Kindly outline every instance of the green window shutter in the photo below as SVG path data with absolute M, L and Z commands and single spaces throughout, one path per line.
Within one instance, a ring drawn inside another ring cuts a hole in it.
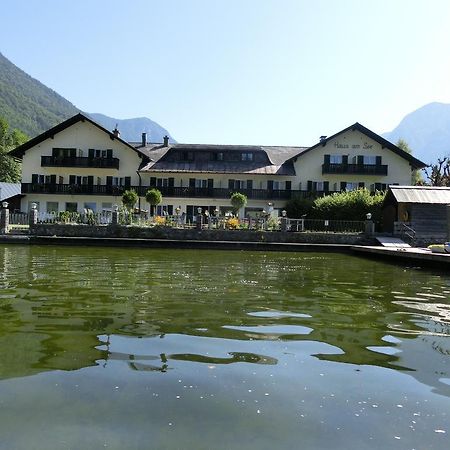
M 286 181 L 285 184 L 285 190 L 291 190 L 292 186 L 292 182 L 290 181 Z
M 92 176 L 88 176 L 88 185 L 93 186 L 94 182 L 94 177 Z
M 359 182 L 358 185 L 359 188 L 364 188 L 365 187 L 365 183 L 363 182 Z
M 329 192 L 329 181 L 325 181 L 323 182 L 324 192 Z
M 267 183 L 267 189 L 269 190 L 273 190 L 274 185 L 274 181 L 272 180 L 268 180 Z
M 376 156 L 376 165 L 379 166 L 382 164 L 382 157 L 380 156 Z
M 310 180 L 308 180 L 307 183 L 307 190 L 308 192 L 312 192 L 313 188 L 313 182 Z
M 195 178 L 190 178 L 189 181 L 189 187 L 195 188 L 195 184 L 196 180 Z
M 174 187 L 174 179 L 175 178 L 172 177 L 168 178 L 168 187 Z
M 247 189 L 249 190 L 253 189 L 253 180 L 247 180 Z
M 69 184 L 73 184 L 72 185 L 76 184 L 76 179 L 75 175 L 69 175 Z
M 76 150 L 75 148 L 71 148 L 70 151 L 70 156 L 71 158 L 75 158 L 76 156 Z
M 56 184 L 56 175 L 51 175 L 50 178 L 50 183 L 52 184 Z
M 124 178 L 124 185 L 127 189 L 128 188 L 131 186 L 131 177 L 128 176 Z
M 36 183 L 37 184 L 39 180 L 39 178 L 38 174 L 32 174 L 32 183 Z
M 150 177 L 150 187 L 155 187 L 157 182 L 156 179 L 156 177 Z
M 107 176 L 106 179 L 106 185 L 108 186 L 112 186 L 113 177 L 111 176 Z
M 342 163 L 345 165 L 349 164 L 348 163 L 348 155 L 342 155 Z
M 95 158 L 94 157 L 94 149 L 90 148 L 92 149 L 88 149 L 88 157 L 91 159 Z
M 207 186 L 210 190 L 211 189 L 213 188 L 214 180 L 212 179 L 208 179 L 207 182 Z
M 230 189 L 234 189 L 234 179 L 229 179 L 228 184 L 228 188 Z
M 107 149 L 107 157 L 108 159 L 112 159 L 113 157 L 113 150 L 111 149 Z
M 357 158 L 357 164 L 359 165 L 363 165 L 364 163 L 364 156 L 362 155 L 358 155 Z
M 345 182 L 340 182 L 340 189 L 341 191 L 345 191 L 346 189 L 346 184 L 348 184 L 344 181 Z
M 324 156 L 324 164 L 329 165 L 330 163 L 330 156 L 331 155 L 327 154 L 325 155 Z

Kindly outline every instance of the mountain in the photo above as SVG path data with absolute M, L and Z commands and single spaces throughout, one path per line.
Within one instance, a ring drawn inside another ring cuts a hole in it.
M 405 140 L 413 151 L 413 156 L 429 164 L 437 162 L 437 159 L 446 156 L 450 156 L 450 104 L 434 102 L 426 105 L 416 110 L 405 116 L 398 126 L 393 130 L 381 136 L 394 143 L 401 139 Z
M 146 117 L 127 119 L 117 119 L 98 113 L 85 113 L 105 128 L 112 131 L 116 126 L 120 132 L 120 137 L 126 141 L 131 142 L 140 142 L 143 132 L 147 133 L 147 142 L 163 142 L 163 137 L 168 134 L 169 138 L 169 142 L 176 143 L 168 131 L 157 123 Z
M 4 117 L 12 128 L 18 128 L 32 138 L 79 112 L 79 109 L 63 97 L 26 73 L 15 65 L 0 53 L 0 117 Z M 113 130 L 117 124 L 123 140 L 141 142 L 142 131 L 147 133 L 147 140 L 153 142 L 163 142 L 163 136 L 168 134 L 170 142 L 175 142 L 168 131 L 155 122 L 145 117 L 121 120 L 113 118 L 97 113 L 85 113 L 108 130 Z
M 80 112 L 74 105 L 58 94 L 27 74 L 12 63 L 0 53 L 0 115 L 6 119 L 12 128 L 17 128 L 24 132 L 31 137 L 33 137 L 54 126 L 64 120 Z

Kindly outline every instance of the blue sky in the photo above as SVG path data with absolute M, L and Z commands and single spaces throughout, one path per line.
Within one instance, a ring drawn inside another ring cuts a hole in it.
M 406 114 L 432 101 L 450 103 L 450 2 L 445 0 L 165 0 L 1 0 L 0 52 L 22 69 L 62 95 L 83 111 L 103 113 L 118 118 L 149 117 L 168 129 L 179 142 L 228 144 L 311 145 L 322 135 L 330 135 L 357 121 L 378 133 L 392 130 Z

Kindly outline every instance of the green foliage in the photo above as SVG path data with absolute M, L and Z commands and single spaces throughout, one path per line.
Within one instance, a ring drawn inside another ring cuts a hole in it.
M 28 138 L 25 134 L 18 130 L 10 130 L 8 122 L 4 119 L 0 117 L 0 182 L 17 183 L 21 181 L 21 165 L 17 160 L 9 155 L 9 151 L 20 145 L 28 140 Z
M 414 185 L 423 185 L 424 181 L 422 176 L 420 170 L 413 170 L 412 172 L 412 176 L 411 183 Z M 412 149 L 411 149 L 406 141 L 402 139 L 399 139 L 396 145 L 401 149 L 406 152 L 412 155 L 413 151 Z
M 33 137 L 43 132 L 79 112 L 77 108 L 68 101 L 38 81 L 32 78 L 13 64 L 0 53 L 0 116 L 6 117 L 13 128 L 17 128 L 24 131 L 28 135 Z
M 413 152 L 412 149 L 411 149 L 406 141 L 402 139 L 399 139 L 396 145 L 402 150 L 410 154 L 414 153 Z
M 145 195 L 146 201 L 149 203 L 151 211 L 150 212 L 153 217 L 154 214 L 154 207 L 162 202 L 162 195 L 160 191 L 158 189 L 152 188 L 147 191 Z
M 125 208 L 129 209 L 127 210 L 132 210 L 137 202 L 138 201 L 138 197 L 137 193 L 133 190 L 125 190 L 122 196 L 122 202 Z
M 304 198 L 300 197 L 294 197 L 289 200 L 286 205 L 285 209 L 287 213 L 287 217 L 292 218 L 300 218 L 305 215 L 309 215 L 311 213 L 314 201 L 311 197 Z
M 240 209 L 244 207 L 247 203 L 247 196 L 241 193 L 237 192 L 236 192 L 232 194 L 230 198 L 231 204 L 233 208 L 233 214 L 237 214 Z
M 373 195 L 366 189 L 358 189 L 358 190 L 347 192 L 334 193 L 330 195 L 318 198 L 314 202 L 311 218 L 335 220 L 365 220 L 367 213 L 371 213 L 373 221 L 378 222 L 381 220 L 381 210 L 385 195 L 385 193 L 378 192 Z

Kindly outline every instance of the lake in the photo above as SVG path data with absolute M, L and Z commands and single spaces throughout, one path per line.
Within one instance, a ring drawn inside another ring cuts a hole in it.
M 450 274 L 413 267 L 398 266 L 343 254 L 136 249 L 0 245 L 0 450 L 101 449 L 448 449 L 450 440 Z

